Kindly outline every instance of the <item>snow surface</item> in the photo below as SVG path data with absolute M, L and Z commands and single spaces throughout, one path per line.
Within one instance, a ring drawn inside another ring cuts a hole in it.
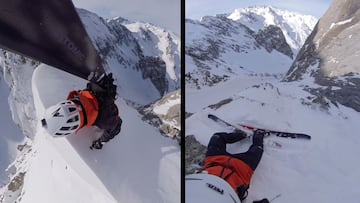
M 335 26 L 343 25 L 349 23 L 354 19 L 352 18 L 349 19 L 335 23 L 333 23 L 330 25 L 330 29 L 331 29 Z
M 165 115 L 171 107 L 177 104 L 179 104 L 179 99 L 177 98 L 172 99 L 174 100 L 169 100 L 165 103 L 161 105 L 154 108 L 154 112 L 157 114 Z
M 166 124 L 176 129 L 181 130 L 180 126 L 182 121 L 181 122 L 179 118 L 171 118 L 177 112 L 172 112 L 174 107 L 179 107 L 178 111 L 177 109 L 178 115 L 180 115 L 181 107 L 181 97 L 180 92 L 176 92 L 175 94 L 170 94 L 169 96 L 165 96 L 165 101 L 160 100 L 155 103 L 154 105 L 153 112 L 158 115 L 166 117 L 169 116 L 170 118 L 162 119 L 163 124 Z
M 331 108 L 327 111 L 322 109 L 317 105 L 311 103 L 311 95 L 302 90 L 305 84 L 297 83 L 283 83 L 272 78 L 240 76 L 212 87 L 207 87 L 200 90 L 192 89 L 190 85 L 186 90 L 186 111 L 194 114 L 185 121 L 186 135 L 194 135 L 199 142 L 206 146 L 213 133 L 227 130 L 207 118 L 208 113 L 214 114 L 233 124 L 240 123 L 253 125 L 276 130 L 305 133 L 312 136 L 312 140 L 297 140 L 275 137 L 266 138 L 265 143 L 275 141 L 281 144 L 282 148 L 278 149 L 265 145 L 265 150 L 261 161 L 253 176 L 251 181 L 247 203 L 264 198 L 271 199 L 280 194 L 274 203 L 286 203 L 323 202 L 331 203 L 346 202 L 358 202 L 358 188 L 360 177 L 359 164 L 356 160 L 356 154 L 360 154 L 360 138 L 357 133 L 360 129 L 358 123 L 360 116 L 358 112 L 338 104 L 338 108 L 331 104 Z M 232 153 L 246 151 L 251 144 L 251 140 L 245 140 L 239 143 L 228 145 L 228 151 Z M 208 108 L 209 104 L 214 104 L 231 97 L 231 102 L 222 106 L 216 110 Z
M 137 111 L 127 105 L 124 100 L 119 99 L 115 102 L 119 107 L 123 122 L 121 133 L 108 143 L 104 145 L 103 150 L 89 150 L 90 143 L 99 136 L 99 130 L 95 127 L 83 129 L 76 134 L 65 138 L 54 138 L 48 135 L 38 123 L 33 149 L 37 152 L 33 160 L 25 178 L 25 183 L 22 194 L 21 202 L 55 202 L 85 202 L 89 203 L 110 202 L 180 202 L 180 150 L 176 141 L 162 137 L 157 129 L 143 122 Z M 64 99 L 70 90 L 85 88 L 86 81 L 66 73 L 45 65 L 41 65 L 34 72 L 32 80 L 32 86 L 36 111 L 38 121 L 42 118 L 44 109 Z

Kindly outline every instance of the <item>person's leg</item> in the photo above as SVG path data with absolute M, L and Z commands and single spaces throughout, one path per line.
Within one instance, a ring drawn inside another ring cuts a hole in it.
M 206 156 L 223 155 L 232 155 L 226 152 L 226 144 L 229 143 L 233 143 L 239 141 L 245 137 L 243 134 L 236 132 L 231 133 L 219 132 L 220 133 L 215 133 L 211 138 L 208 145 L 208 149 L 206 155 Z
M 263 153 L 263 149 L 261 146 L 253 145 L 255 144 L 251 145 L 248 151 L 243 153 L 235 154 L 234 154 L 231 156 L 241 160 L 250 166 L 251 169 L 255 170 L 259 163 L 261 159 Z
M 253 144 L 252 144 L 247 152 L 236 154 L 235 154 L 231 156 L 239 159 L 243 161 L 247 164 L 254 170 L 255 170 L 259 163 L 261 159 L 263 152 L 263 140 L 264 134 L 261 132 L 255 132 L 253 136 Z

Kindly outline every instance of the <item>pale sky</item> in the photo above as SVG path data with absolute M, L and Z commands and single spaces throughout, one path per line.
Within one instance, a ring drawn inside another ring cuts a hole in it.
M 297 12 L 308 15 L 312 15 L 318 18 L 322 16 L 331 4 L 332 0 L 185 0 L 185 14 L 186 18 L 195 19 L 199 20 L 202 16 L 229 13 L 233 12 L 236 8 L 245 8 L 251 6 L 257 5 L 261 6 L 264 5 L 268 5 L 273 6 L 280 9 L 284 9 L 290 11 Z
M 83 8 L 90 11 L 95 13 L 104 18 L 110 19 L 119 16 L 130 20 L 148 22 L 170 30 L 180 35 L 180 25 L 181 21 L 180 19 L 181 15 L 180 4 L 181 0 L 72 0 L 76 8 Z

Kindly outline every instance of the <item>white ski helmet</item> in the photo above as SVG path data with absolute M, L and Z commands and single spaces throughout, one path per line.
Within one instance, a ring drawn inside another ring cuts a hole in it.
M 200 173 L 198 174 L 193 174 L 185 176 L 185 202 L 188 203 L 210 203 L 208 202 L 215 203 L 241 203 L 241 202 L 238 196 L 231 186 L 224 180 L 220 177 L 204 173 Z
M 82 110 L 80 106 L 75 104 L 74 101 L 66 100 L 48 108 L 45 112 L 45 118 L 41 120 L 42 126 L 46 129 L 48 133 L 54 137 L 61 137 L 69 135 L 76 131 L 80 128 L 82 123 L 81 119 L 82 119 L 80 115 Z

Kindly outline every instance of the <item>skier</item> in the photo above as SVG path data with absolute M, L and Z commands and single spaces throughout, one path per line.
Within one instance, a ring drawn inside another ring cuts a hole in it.
M 186 202 L 190 203 L 195 202 L 233 202 L 239 203 L 247 197 L 247 192 L 250 182 L 252 176 L 261 159 L 263 152 L 263 139 L 266 132 L 259 130 L 255 131 L 253 135 L 253 143 L 247 152 L 235 154 L 228 153 L 226 150 L 226 144 L 230 143 L 234 143 L 247 137 L 245 132 L 238 130 L 231 133 L 219 132 L 214 134 L 211 138 L 209 142 L 203 169 L 199 173 L 190 175 L 186 177 Z M 266 198 L 253 203 L 270 203 Z
M 99 139 L 94 141 L 90 148 L 101 149 L 103 144 L 111 139 L 120 132 L 122 121 L 118 115 L 118 109 L 114 102 L 116 94 L 116 87 L 113 83 L 112 74 L 106 75 L 101 59 L 84 27 L 80 18 L 71 0 L 62 0 L 61 3 L 57 0 L 32 0 L 31 2 L 24 0 L 17 0 L 12 3 L 4 0 L 0 0 L 0 6 L 2 10 L 7 12 L 0 12 L 0 47 L 7 50 L 26 56 L 89 81 L 86 89 L 79 91 L 72 91 L 66 100 L 46 110 L 46 117 L 41 122 L 52 136 L 66 136 L 78 131 L 81 128 L 94 125 L 104 130 L 103 134 Z M 34 5 L 37 5 L 37 9 L 34 9 Z M 22 22 L 20 26 L 19 20 Z
M 101 137 L 93 142 L 90 148 L 101 149 L 104 143 L 108 141 L 120 133 L 121 129 L 122 119 L 119 117 L 117 105 L 114 103 L 116 94 L 116 85 L 113 84 L 114 80 L 111 73 L 109 75 L 105 75 L 99 83 L 99 85 L 92 83 L 88 83 L 86 89 L 77 91 L 71 91 L 68 96 L 66 101 L 61 102 L 56 105 L 51 107 L 46 110 L 44 119 L 42 119 L 42 124 L 51 136 L 58 137 L 66 136 L 75 133 L 84 127 L 96 126 L 104 131 Z

